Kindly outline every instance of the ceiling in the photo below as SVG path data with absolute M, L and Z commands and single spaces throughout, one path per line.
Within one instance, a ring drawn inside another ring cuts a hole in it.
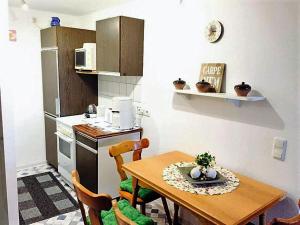
M 104 9 L 119 4 L 130 1 L 131 0 L 25 0 L 26 2 L 29 6 L 29 8 L 38 10 L 49 11 L 59 13 L 74 15 L 82 15 L 93 12 L 94 11 Z M 9 5 L 11 6 L 20 7 L 22 4 L 22 0 L 9 0 Z

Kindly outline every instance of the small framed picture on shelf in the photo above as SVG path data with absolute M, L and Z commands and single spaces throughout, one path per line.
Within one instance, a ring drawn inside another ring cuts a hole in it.
M 201 65 L 200 77 L 200 81 L 205 80 L 203 81 L 209 82 L 212 87 L 215 88 L 216 92 L 219 93 L 220 93 L 222 85 L 222 82 L 225 71 L 225 65 L 227 64 L 221 63 L 206 63 Z

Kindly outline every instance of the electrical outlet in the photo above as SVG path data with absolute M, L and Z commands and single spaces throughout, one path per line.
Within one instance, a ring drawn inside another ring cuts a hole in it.
M 148 108 L 144 108 L 143 111 L 143 115 L 147 117 L 150 117 L 150 110 Z
M 140 106 L 136 106 L 136 114 L 141 115 L 145 114 L 144 113 L 144 111 L 142 107 Z
M 273 158 L 278 159 L 282 161 L 286 160 L 285 159 L 286 150 L 287 146 L 287 140 L 282 138 L 275 137 L 273 141 Z

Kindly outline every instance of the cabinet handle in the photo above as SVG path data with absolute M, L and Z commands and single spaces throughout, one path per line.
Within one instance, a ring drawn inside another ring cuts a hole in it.
M 97 141 L 97 139 L 95 139 L 79 131 L 77 131 L 77 134 L 86 138 L 96 143 Z
M 92 153 L 97 155 L 98 153 L 99 152 L 94 149 L 78 141 L 76 141 L 76 145 L 77 144 L 83 148 L 91 152 L 92 152 Z
M 59 116 L 60 116 L 60 99 L 59 98 L 55 98 L 55 105 L 56 115 Z

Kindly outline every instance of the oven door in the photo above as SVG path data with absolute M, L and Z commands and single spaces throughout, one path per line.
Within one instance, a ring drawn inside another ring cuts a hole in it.
M 58 169 L 61 174 L 65 177 L 65 173 L 68 177 L 71 175 L 72 170 L 76 169 L 75 168 L 75 143 L 74 139 L 67 136 L 63 134 L 58 131 L 58 132 L 54 133 L 57 135 L 58 149 Z

